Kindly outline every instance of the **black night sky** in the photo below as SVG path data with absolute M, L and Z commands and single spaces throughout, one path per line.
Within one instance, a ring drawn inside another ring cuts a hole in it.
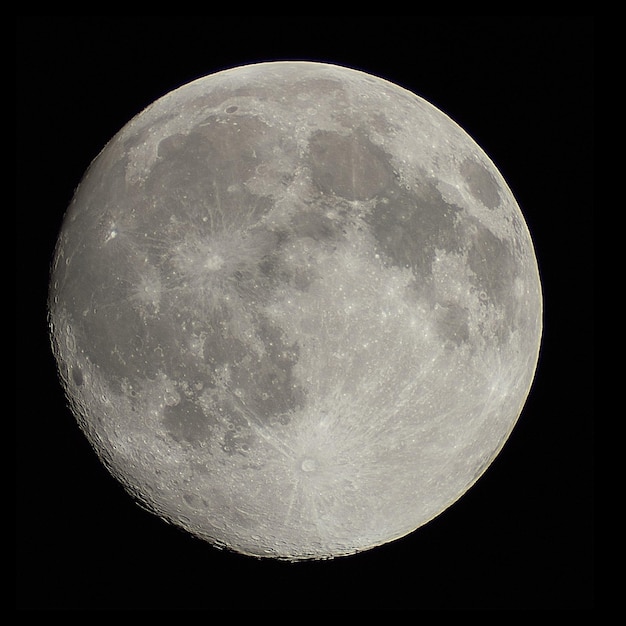
M 16 115 L 15 260 L 15 606 L 21 610 L 124 609 L 228 610 L 405 609 L 593 609 L 593 102 L 594 30 L 592 17 L 370 16 L 177 16 L 95 17 L 17 16 L 15 21 Z M 505 448 L 480 481 L 450 509 L 412 535 L 365 553 L 328 562 L 291 564 L 261 560 L 220 552 L 157 519 L 137 506 L 98 461 L 67 409 L 48 344 L 45 305 L 49 263 L 62 217 L 87 166 L 105 144 L 129 119 L 163 94 L 200 76 L 245 63 L 285 59 L 319 60 L 344 65 L 378 75 L 419 94 L 453 118 L 483 147 L 507 180 L 524 213 L 536 247 L 545 297 L 544 337 L 536 379 L 521 418 Z

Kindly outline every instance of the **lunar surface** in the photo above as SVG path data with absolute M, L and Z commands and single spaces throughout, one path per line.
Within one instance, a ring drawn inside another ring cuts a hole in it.
M 60 232 L 52 266 L 49 300 L 51 341 L 71 409 L 102 462 L 144 508 L 216 546 L 249 555 L 290 560 L 331 558 L 362 551 L 404 536 L 436 517 L 466 492 L 498 454 L 518 419 L 534 377 L 541 336 L 542 300 L 537 264 L 527 225 L 510 190 L 491 160 L 456 123 L 423 99 L 380 78 L 338 66 L 307 62 L 271 62 L 235 68 L 196 80 L 162 97 L 130 121 L 95 158 L 75 193 Z

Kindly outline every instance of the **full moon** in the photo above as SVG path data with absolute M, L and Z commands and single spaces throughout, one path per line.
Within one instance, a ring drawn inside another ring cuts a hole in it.
M 504 446 L 525 404 L 537 364 L 542 328 L 542 295 L 536 258 L 526 222 L 502 175 L 475 141 L 442 111 L 402 87 L 354 69 L 313 62 L 267 62 L 226 70 L 191 82 L 158 99 L 117 133 L 90 165 L 64 217 L 52 263 L 48 308 L 51 343 L 70 408 L 101 461 L 138 502 L 163 519 L 218 547 L 253 556 L 287 560 L 326 559 L 360 552 L 407 535 L 442 513 L 474 484 Z

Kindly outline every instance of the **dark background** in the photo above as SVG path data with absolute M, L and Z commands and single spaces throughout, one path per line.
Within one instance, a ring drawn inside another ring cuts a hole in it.
M 593 382 L 592 378 L 593 202 L 593 22 L 589 17 L 259 16 L 123 17 L 16 17 L 16 240 L 15 547 L 16 607 L 23 609 L 164 608 L 177 609 L 428 609 L 593 608 Z M 46 335 L 45 302 L 49 261 L 64 212 L 87 166 L 109 139 L 134 115 L 166 92 L 200 76 L 245 63 L 280 59 L 302 59 L 332 62 L 379 75 L 421 95 L 457 121 L 484 148 L 506 178 L 525 215 L 536 246 L 545 297 L 545 331 L 537 377 L 522 416 L 508 444 L 480 481 L 457 503 L 432 522 L 406 538 L 362 554 L 329 562 L 291 564 L 258 560 L 222 552 L 167 525 L 137 507 L 97 460 L 65 405 Z

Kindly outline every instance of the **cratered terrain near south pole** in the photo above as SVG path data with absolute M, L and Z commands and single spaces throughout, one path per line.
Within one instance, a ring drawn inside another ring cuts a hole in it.
M 521 211 L 502 176 L 480 147 L 453 121 L 422 98 L 384 80 L 356 70 L 313 62 L 272 62 L 234 68 L 188 83 L 156 101 L 115 135 L 89 167 L 66 214 L 57 243 L 50 281 L 49 316 L 52 343 L 66 395 L 81 427 L 104 464 L 146 508 L 212 544 L 250 555 L 291 560 L 330 558 L 362 551 L 408 534 L 437 516 L 466 492 L 492 462 L 513 429 L 531 387 L 541 339 L 542 295 L 533 245 Z

